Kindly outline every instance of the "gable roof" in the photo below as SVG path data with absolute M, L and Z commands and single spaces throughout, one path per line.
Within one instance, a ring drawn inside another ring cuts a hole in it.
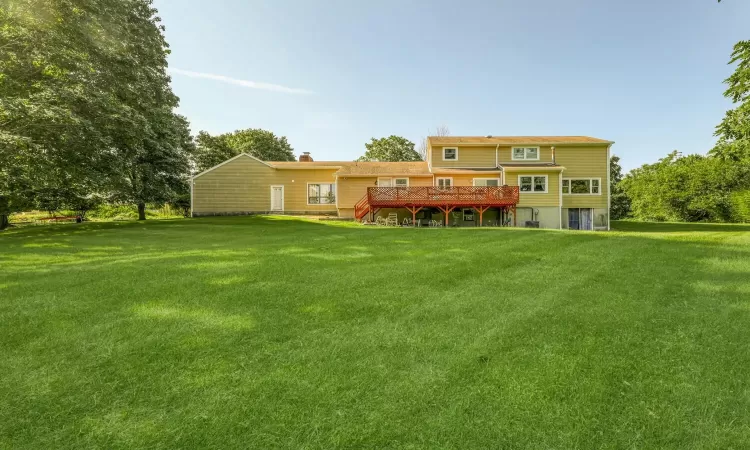
M 190 178 L 194 179 L 201 176 L 222 166 L 231 162 L 244 156 L 261 163 L 269 167 L 273 167 L 268 163 L 263 161 L 253 156 L 246 153 L 241 153 L 221 163 L 195 175 Z
M 432 145 L 549 145 L 594 144 L 611 144 L 615 142 L 586 136 L 483 136 L 431 136 L 427 138 Z

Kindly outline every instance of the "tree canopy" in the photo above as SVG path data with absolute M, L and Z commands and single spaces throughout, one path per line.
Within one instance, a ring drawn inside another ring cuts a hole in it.
M 195 155 L 196 168 L 198 172 L 206 170 L 230 158 L 242 153 L 246 153 L 265 161 L 295 161 L 293 150 L 285 136 L 277 137 L 273 132 L 261 129 L 245 129 L 217 135 L 211 135 L 207 132 L 201 131 L 196 138 L 197 148 Z
M 357 160 L 359 161 L 377 161 L 386 162 L 409 161 L 421 161 L 422 159 L 419 154 L 415 149 L 414 143 L 400 136 L 391 135 L 391 136 L 378 139 L 372 138 L 370 143 L 365 144 L 366 150 L 365 154 Z
M 170 196 L 176 187 L 171 181 L 185 178 L 191 142 L 187 121 L 173 113 L 179 99 L 172 93 L 166 72 L 168 49 L 160 19 L 150 0 L 81 0 L 75 1 L 15 0 L 0 7 L 0 41 L 4 43 L 0 56 L 0 209 L 0 216 L 33 202 L 69 198 L 76 193 L 97 193 L 135 203 L 153 201 Z

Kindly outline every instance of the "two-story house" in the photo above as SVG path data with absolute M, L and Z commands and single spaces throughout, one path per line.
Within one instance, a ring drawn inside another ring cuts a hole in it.
M 510 137 L 428 137 L 427 162 L 373 162 L 315 161 L 306 153 L 296 162 L 265 162 L 244 153 L 191 178 L 192 212 L 194 216 L 209 215 L 268 213 L 304 214 L 334 214 L 359 220 L 372 220 L 377 216 L 396 212 L 400 223 L 440 223 L 449 226 L 485 226 L 489 225 L 594 230 L 609 229 L 609 160 L 611 141 L 582 136 Z

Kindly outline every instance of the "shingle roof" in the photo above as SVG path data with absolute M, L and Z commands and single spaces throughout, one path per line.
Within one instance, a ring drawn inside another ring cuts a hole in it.
M 355 176 L 378 175 L 408 175 L 417 176 L 421 175 L 430 176 L 431 174 L 428 167 L 427 162 L 421 161 L 417 162 L 349 162 L 344 165 L 338 170 L 337 175 L 342 176 L 350 175 Z
M 611 144 L 611 141 L 585 136 L 492 136 L 488 137 L 484 136 L 430 136 L 428 139 L 432 145 L 458 145 L 462 144 L 473 145 L 483 144 L 492 145 L 526 145 L 524 144 L 549 145 L 580 144 Z
M 271 161 L 267 162 L 274 167 L 281 168 L 308 168 L 325 167 L 336 168 L 346 164 L 351 164 L 351 161 L 310 161 L 306 162 L 292 161 Z

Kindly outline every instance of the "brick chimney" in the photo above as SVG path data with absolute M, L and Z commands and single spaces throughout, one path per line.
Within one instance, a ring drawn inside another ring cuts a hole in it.
M 299 157 L 299 162 L 313 162 L 313 158 L 310 156 L 310 152 L 303 152 Z

